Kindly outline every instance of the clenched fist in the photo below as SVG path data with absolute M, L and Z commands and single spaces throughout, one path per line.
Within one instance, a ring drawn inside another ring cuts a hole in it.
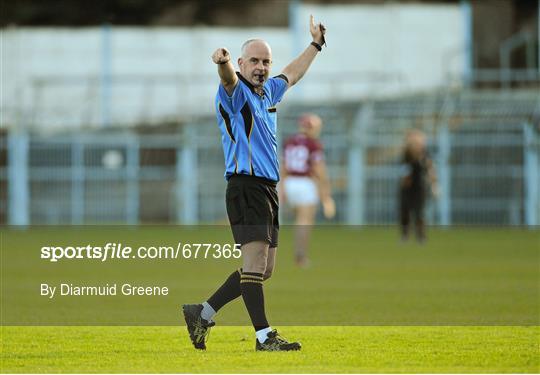
M 231 57 L 229 51 L 225 48 L 219 48 L 212 54 L 212 59 L 215 64 L 224 64 L 230 61 Z

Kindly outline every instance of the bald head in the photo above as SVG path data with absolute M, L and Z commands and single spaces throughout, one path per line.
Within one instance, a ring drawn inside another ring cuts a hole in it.
M 241 48 L 241 56 L 245 58 L 256 51 L 266 52 L 270 54 L 271 57 L 271 49 L 269 44 L 265 41 L 261 39 L 250 39 L 245 42 L 244 43 Z
M 251 39 L 242 44 L 241 56 L 238 60 L 241 75 L 253 85 L 254 87 L 262 89 L 263 84 L 268 78 L 271 70 L 272 56 L 271 48 L 267 42 L 261 39 Z

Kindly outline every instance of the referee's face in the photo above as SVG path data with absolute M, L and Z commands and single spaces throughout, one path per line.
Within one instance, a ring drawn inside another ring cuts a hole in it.
M 271 50 L 268 44 L 261 40 L 256 40 L 247 45 L 242 56 L 238 61 L 240 72 L 244 78 L 250 82 L 254 87 L 261 87 L 268 78 L 270 74 L 272 61 Z

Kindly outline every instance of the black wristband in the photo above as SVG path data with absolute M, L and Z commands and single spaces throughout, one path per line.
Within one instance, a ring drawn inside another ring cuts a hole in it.
M 321 45 L 320 45 L 317 43 L 313 41 L 314 42 L 309 43 L 316 48 L 319 52 L 323 50 L 322 49 Z
M 228 63 L 230 60 L 228 60 L 224 62 L 220 62 L 217 64 L 222 65 Z

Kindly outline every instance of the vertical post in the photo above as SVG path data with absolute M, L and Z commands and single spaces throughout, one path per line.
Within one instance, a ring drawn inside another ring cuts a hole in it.
M 437 157 L 437 169 L 440 193 L 437 203 L 439 215 L 439 224 L 444 226 L 451 225 L 451 188 L 450 177 L 451 175 L 449 159 L 450 153 L 450 136 L 448 126 L 449 125 L 445 124 L 439 129 L 438 138 L 438 147 L 439 151 Z
M 182 142 L 182 149 L 177 151 L 177 164 L 176 169 L 177 173 L 177 220 L 182 223 L 190 225 L 197 223 L 198 215 L 198 191 L 197 148 L 195 134 L 195 127 L 191 124 L 184 126 Z
M 535 63 L 534 62 L 535 58 L 534 53 L 535 45 L 534 41 L 534 37 L 531 33 L 527 33 L 525 34 L 526 44 L 526 62 L 527 74 L 529 74 L 529 71 L 533 71 Z
M 500 66 L 500 77 L 503 89 L 508 89 L 510 85 L 511 75 L 511 68 L 510 53 L 512 48 L 513 40 L 515 40 L 515 36 L 513 36 L 504 41 L 499 48 Z
M 365 167 L 364 148 L 366 131 L 372 119 L 373 113 L 373 108 L 372 103 L 365 103 L 362 108 L 358 111 L 354 121 L 351 137 L 352 143 L 348 155 L 348 200 L 347 223 L 351 225 L 361 225 L 365 223 L 364 190 L 364 177 Z
M 127 179 L 126 184 L 126 222 L 131 225 L 138 224 L 139 220 L 139 179 L 138 181 L 139 173 L 139 151 L 140 145 L 138 137 L 134 136 L 129 138 L 126 151 L 126 173 Z
M 101 47 L 102 45 L 101 54 L 101 119 L 102 127 L 108 127 L 111 122 L 110 114 L 111 110 L 111 92 L 112 60 L 111 31 L 111 26 L 108 24 L 104 24 L 101 29 Z
M 466 86 L 469 86 L 471 82 L 472 74 L 474 68 L 473 63 L 473 26 L 472 9 L 471 5 L 470 0 L 461 0 L 461 10 L 464 23 L 464 46 L 465 50 L 463 55 L 464 61 L 463 60 L 464 74 L 464 82 Z
M 355 142 L 349 150 L 348 157 L 348 173 L 349 177 L 348 192 L 348 202 L 347 223 L 351 225 L 362 225 L 364 222 L 364 216 L 363 214 L 364 210 L 363 203 L 364 193 L 363 188 L 364 160 L 362 146 Z
M 15 131 L 8 134 L 8 200 L 9 224 L 24 226 L 30 224 L 29 205 L 29 137 L 27 133 L 23 131 Z
M 81 225 L 84 221 L 85 201 L 84 197 L 85 193 L 84 185 L 85 181 L 84 152 L 84 146 L 80 138 L 77 137 L 73 139 L 71 147 L 71 223 L 74 225 Z
M 523 174 L 525 189 L 525 224 L 529 226 L 537 226 L 539 223 L 538 210 L 539 212 L 539 196 L 540 192 L 538 184 L 540 178 L 539 171 L 540 166 L 539 159 L 539 151 L 535 147 L 535 136 L 533 128 L 531 124 L 524 124 L 523 128 L 524 140 L 524 161 Z

